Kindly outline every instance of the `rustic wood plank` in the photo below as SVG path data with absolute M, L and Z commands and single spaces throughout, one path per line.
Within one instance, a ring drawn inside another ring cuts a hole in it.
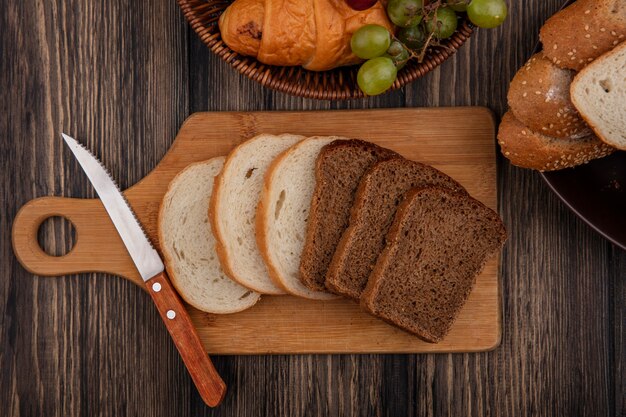
M 479 32 L 455 56 L 436 71 L 399 92 L 369 100 L 333 103 L 299 99 L 262 89 L 213 57 L 186 27 L 173 0 L 146 2 L 115 0 L 105 2 L 8 0 L 0 16 L 2 59 L 0 63 L 0 175 L 2 179 L 0 221 L 0 410 L 7 415 L 197 415 L 418 416 L 451 414 L 460 416 L 595 415 L 618 416 L 626 414 L 625 390 L 626 254 L 602 239 L 562 206 L 534 173 L 514 168 L 500 159 L 500 210 L 512 234 L 503 256 L 503 345 L 492 353 L 441 355 L 346 355 L 217 357 L 215 363 L 224 378 L 234 382 L 223 407 L 213 410 L 204 407 L 147 295 L 122 280 L 101 276 L 35 279 L 17 264 L 7 238 L 15 211 L 29 199 L 41 195 L 94 196 L 91 188 L 68 157 L 56 135 L 61 128 L 90 141 L 125 188 L 144 176 L 166 151 L 184 117 L 193 111 L 217 110 L 312 109 L 453 105 L 485 105 L 503 114 L 507 82 L 533 50 L 540 24 L 560 7 L 561 0 L 509 0 L 510 18 L 503 28 Z M 43 237 L 52 250 L 63 249 L 69 231 L 60 224 L 52 224 Z M 141 351 L 143 359 L 137 362 L 134 352 Z
M 185 411 L 191 391 L 189 379 L 147 294 L 123 281 L 102 276 L 70 277 L 54 280 L 34 278 L 15 263 L 9 239 L 12 219 L 18 208 L 32 197 L 50 195 L 93 196 L 93 190 L 63 147 L 59 134 L 63 129 L 87 142 L 102 158 L 125 188 L 142 178 L 164 154 L 188 111 L 186 26 L 174 1 L 152 3 L 117 0 L 102 2 L 66 1 L 11 1 L 5 2 L 0 16 L 2 60 L 0 78 L 1 104 L 1 174 L 2 182 L 0 311 L 0 414 L 28 416 L 113 415 L 140 415 L 158 410 L 170 415 Z M 66 230 L 54 223 L 44 231 L 43 238 L 50 248 L 64 246 Z
M 626 257 L 620 249 L 612 247 L 609 254 L 611 272 L 615 277 L 612 281 L 610 287 L 612 311 L 610 309 L 609 314 L 613 313 L 613 327 L 611 328 L 613 340 L 613 346 L 609 348 L 611 353 L 607 362 L 612 370 L 613 378 L 607 382 L 613 385 L 612 393 L 613 401 L 609 406 L 613 406 L 613 413 L 617 416 L 622 416 L 626 415 L 626 375 L 625 368 L 626 370 L 626 305 L 626 279 L 624 279 L 624 271 L 626 271 Z

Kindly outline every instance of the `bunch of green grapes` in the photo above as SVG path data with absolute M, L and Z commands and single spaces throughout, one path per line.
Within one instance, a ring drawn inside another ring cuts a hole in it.
M 359 69 L 357 79 L 360 89 L 367 95 L 381 94 L 392 86 L 396 79 L 398 71 L 413 57 L 421 58 L 429 45 L 451 37 L 457 29 L 459 13 L 466 13 L 470 21 L 475 25 L 482 28 L 493 28 L 502 24 L 506 18 L 508 10 L 504 0 L 432 0 L 425 5 L 423 0 L 388 0 L 387 11 L 389 18 L 398 28 L 397 39 L 385 28 L 378 25 L 365 25 L 355 32 L 351 39 L 351 48 L 353 53 L 366 61 Z M 349 5 L 354 0 L 347 0 Z M 364 5 L 359 4 L 359 11 Z

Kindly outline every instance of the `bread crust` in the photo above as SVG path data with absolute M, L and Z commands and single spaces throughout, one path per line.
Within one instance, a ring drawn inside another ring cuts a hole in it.
M 207 308 L 206 305 L 199 305 L 195 303 L 187 297 L 182 285 L 177 274 L 171 267 L 174 261 L 170 255 L 162 249 L 160 252 L 163 258 L 164 264 L 171 282 L 176 289 L 178 293 L 185 301 L 185 302 L 202 311 L 215 314 L 228 314 L 240 312 L 250 308 L 256 304 L 260 298 L 260 294 L 250 290 L 256 297 L 251 298 L 254 302 L 247 304 L 243 304 L 238 308 L 230 309 L 227 311 L 212 309 Z M 166 240 L 162 226 L 162 219 L 164 215 L 164 206 L 165 196 L 160 205 L 157 220 L 157 231 L 159 242 L 163 242 Z M 176 180 L 184 171 L 184 170 L 176 175 L 170 182 L 164 195 L 167 196 L 172 189 L 172 187 Z M 224 157 L 216 157 L 208 161 L 204 161 L 191 164 L 184 169 L 187 169 L 197 165 L 202 165 L 215 159 L 220 159 Z
M 626 40 L 612 50 L 601 56 L 598 60 L 586 67 L 579 73 L 577 74 L 572 83 L 570 88 L 573 105 L 578 108 L 582 107 L 577 101 L 577 97 L 574 93 L 582 79 L 586 76 L 588 71 L 593 71 L 595 65 L 601 65 L 605 59 L 610 59 L 615 54 L 624 53 L 626 50 Z M 593 118 L 592 118 L 583 111 L 579 111 L 580 115 L 595 133 L 599 139 L 608 145 L 621 150 L 626 150 L 626 145 L 622 145 L 614 142 L 605 137 L 599 126 L 597 126 Z M 614 111 L 619 111 L 619 109 L 614 109 Z M 624 107 L 626 107 L 626 103 L 624 103 Z
M 613 153 L 615 149 L 603 143 L 593 135 L 575 139 L 553 138 L 531 130 L 514 117 L 513 112 L 507 112 L 503 117 L 499 128 L 498 139 L 503 155 L 511 161 L 513 165 L 543 171 L 553 171 L 577 166 Z
M 387 245 L 380 255 L 360 299 L 361 308 L 367 312 L 395 326 L 403 329 L 430 343 L 438 343 L 444 338 L 454 323 L 462 306 L 456 311 L 452 320 L 448 322 L 442 334 L 433 334 L 418 323 L 413 322 L 410 327 L 381 314 L 375 303 L 375 297 L 379 292 L 385 278 L 384 273 L 394 258 L 398 250 L 406 216 L 412 208 L 415 197 L 423 193 L 436 193 L 446 195 L 448 199 L 457 199 L 469 200 L 486 213 L 490 220 L 494 221 L 500 236 L 500 245 L 490 254 L 483 259 L 467 290 L 462 297 L 465 303 L 474 285 L 477 277 L 482 271 L 487 262 L 504 244 L 507 238 L 506 230 L 498 214 L 470 196 L 437 186 L 414 188 L 407 193 L 405 198 L 398 208 L 396 215 L 387 236 Z
M 353 33 L 361 27 L 367 24 L 377 24 L 383 26 L 392 32 L 392 26 L 387 17 L 386 10 L 379 1 L 369 9 L 362 11 L 357 11 L 348 6 L 345 0 L 313 0 L 315 11 L 315 27 L 316 33 L 314 54 L 302 64 L 304 68 L 314 71 L 324 71 L 337 67 L 356 64 L 363 61 L 351 52 L 350 41 Z M 323 31 L 318 28 L 325 28 Z
M 269 272 L 270 276 L 274 283 L 287 293 L 301 297 L 316 300 L 329 300 L 338 298 L 337 295 L 319 291 L 312 292 L 294 291 L 293 287 L 286 284 L 286 279 L 281 275 L 280 270 L 277 265 L 273 262 L 273 258 L 270 254 L 268 231 L 269 227 L 267 220 L 268 216 L 266 215 L 271 205 L 271 195 L 270 191 L 276 170 L 283 162 L 290 155 L 308 140 L 314 140 L 323 139 L 323 137 L 310 137 L 286 150 L 276 157 L 268 169 L 265 176 L 263 184 L 263 190 L 260 202 L 257 209 L 256 222 L 256 237 L 258 245 Z
M 359 286 L 352 285 L 357 277 L 363 280 L 364 286 L 371 271 L 363 274 L 364 270 L 353 262 L 357 257 L 361 262 L 364 258 L 372 267 L 376 262 L 376 257 L 370 258 L 375 252 L 377 256 L 384 246 L 377 247 L 368 254 L 366 249 L 361 247 L 355 251 L 354 244 L 363 238 L 372 243 L 367 233 L 375 230 L 380 233 L 376 235 L 382 239 L 386 234 L 387 230 L 380 230 L 376 228 L 383 225 L 390 225 L 396 213 L 383 208 L 377 207 L 375 211 L 384 213 L 385 217 L 376 219 L 377 226 L 366 220 L 368 214 L 374 211 L 372 205 L 372 198 L 380 197 L 381 190 L 386 187 L 379 181 L 383 178 L 389 178 L 392 172 L 398 173 L 405 178 L 411 178 L 410 182 L 393 177 L 399 188 L 394 188 L 390 183 L 386 192 L 390 197 L 403 199 L 408 190 L 417 186 L 433 186 L 437 185 L 463 194 L 467 194 L 466 190 L 455 180 L 434 168 L 424 164 L 398 156 L 377 162 L 368 170 L 361 180 L 355 196 L 350 215 L 349 226 L 344 232 L 327 271 L 325 284 L 327 288 L 334 292 L 356 300 L 360 298 L 363 288 Z M 427 175 L 429 180 L 424 179 Z
M 316 48 L 315 4 L 311 1 L 293 0 L 264 0 L 265 4 L 264 23 L 264 30 L 257 56 L 258 61 L 272 65 L 297 66 L 307 62 L 315 52 Z
M 247 146 L 253 141 L 258 140 L 265 135 L 261 134 L 242 143 L 237 146 L 228 154 L 223 168 L 219 175 L 215 177 L 214 184 L 214 189 L 209 206 L 209 216 L 216 241 L 216 250 L 224 271 L 233 280 L 244 286 L 262 294 L 277 295 L 282 295 L 286 293 L 270 279 L 272 288 L 256 288 L 248 282 L 246 282 L 235 272 L 234 265 L 235 260 L 230 256 L 225 246 L 226 237 L 218 220 L 218 208 L 221 203 L 221 198 L 223 193 L 224 181 L 224 173 L 230 168 L 234 158 L 231 157 L 236 154 L 241 150 L 243 146 Z
M 304 248 L 302 254 L 300 268 L 300 277 L 303 284 L 315 291 L 322 291 L 326 290 L 324 283 L 327 269 L 333 256 L 326 260 L 318 257 L 316 252 L 320 248 L 316 242 L 317 235 L 326 228 L 323 221 L 329 214 L 323 212 L 320 206 L 320 201 L 324 199 L 328 186 L 326 179 L 323 175 L 323 165 L 327 157 L 333 152 L 346 146 L 353 147 L 365 147 L 375 154 L 375 159 L 380 160 L 399 155 L 395 152 L 372 143 L 356 139 L 349 140 L 337 140 L 325 146 L 318 156 L 315 170 L 316 184 L 309 213 L 309 221 L 306 232 Z M 335 230 L 338 234 L 335 246 L 339 243 L 343 230 L 349 225 L 346 223 L 341 230 Z M 347 214 L 346 221 L 349 222 L 349 213 L 335 213 L 339 214 Z M 355 186 L 354 192 L 359 187 Z
M 356 221 L 358 213 L 363 209 L 364 202 L 362 196 L 367 186 L 365 179 L 368 178 L 368 173 L 374 169 L 381 163 L 393 159 L 405 159 L 399 155 L 382 161 L 376 162 L 368 171 L 364 176 L 360 183 L 355 196 L 354 202 L 350 211 L 350 216 L 348 226 L 342 235 L 338 245 L 332 258 L 326 274 L 325 283 L 326 288 L 334 293 L 341 295 L 354 300 L 358 302 L 361 294 L 354 291 L 350 288 L 344 288 L 339 285 L 339 271 L 344 261 L 344 257 L 347 253 L 347 248 L 350 243 L 356 227 Z
M 550 136 L 562 138 L 570 138 L 583 137 L 589 135 L 591 131 L 579 114 L 570 99 L 570 85 L 575 73 L 571 70 L 558 68 L 540 52 L 531 57 L 517 73 L 511 82 L 508 94 L 508 103 L 511 110 L 517 119 L 534 131 Z
M 549 18 L 540 31 L 540 38 L 544 47 L 544 53 L 553 63 L 562 68 L 568 68 L 578 71 L 625 39 L 626 35 L 626 2 L 622 0 L 579 0 Z
M 223 240 L 225 239 L 217 222 L 216 209 L 219 202 L 219 191 L 223 183 L 221 173 L 214 178 L 214 183 L 213 192 L 209 204 L 209 211 L 208 216 L 211 223 L 211 228 L 216 241 L 215 248 L 219 260 L 223 270 L 228 276 L 236 282 L 253 290 L 255 290 L 245 285 L 240 280 L 236 279 L 236 275 L 232 269 L 229 258 L 222 244 Z
M 381 253 L 378 259 L 366 286 L 360 298 L 360 305 L 363 310 L 375 316 L 392 325 L 414 334 L 424 341 L 431 343 L 437 343 L 443 339 L 432 334 L 421 326 L 415 323 L 415 328 L 402 327 L 389 318 L 379 315 L 378 311 L 374 302 L 374 295 L 379 292 L 383 279 L 382 272 L 386 269 L 398 245 L 394 245 L 395 240 L 391 240 L 390 237 L 397 237 L 403 225 L 399 219 L 403 218 L 408 210 L 413 196 L 417 193 L 432 187 L 426 187 L 409 191 L 405 199 L 398 208 L 395 219 L 388 233 L 387 244 Z
M 248 56 L 257 57 L 259 50 L 264 29 L 265 1 L 253 0 L 238 0 L 225 9 L 219 19 L 219 24 L 222 39 L 230 48 L 239 53 Z
M 392 31 L 393 27 L 387 16 L 385 8 L 380 1 L 367 10 L 357 11 L 349 7 L 344 0 L 235 0 L 224 12 L 218 21 L 222 38 L 231 49 L 241 54 L 255 57 L 264 64 L 283 66 L 300 66 L 313 71 L 325 71 L 341 66 L 356 64 L 362 61 L 351 52 L 350 41 L 352 34 L 363 25 L 371 23 L 381 25 Z
M 265 213 L 268 209 L 270 205 L 269 184 L 271 183 L 274 170 L 277 163 L 284 158 L 288 150 L 286 150 L 277 156 L 270 166 L 265 176 L 263 183 L 263 189 L 255 218 L 256 236 L 257 244 L 265 262 L 271 279 L 278 286 L 286 293 L 290 293 L 278 272 L 278 268 L 274 263 L 271 256 L 269 256 L 268 235 L 268 226 L 265 220 Z

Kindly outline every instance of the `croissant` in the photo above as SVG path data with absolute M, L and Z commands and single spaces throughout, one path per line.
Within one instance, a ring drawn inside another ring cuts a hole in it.
M 365 11 L 356 11 L 349 7 L 344 0 L 235 0 L 220 17 L 219 23 L 222 39 L 233 50 L 241 54 L 254 57 L 265 64 L 283 66 L 302 66 L 308 70 L 323 71 L 342 66 L 359 63 L 361 60 L 352 53 L 350 47 L 350 40 L 353 33 L 362 26 L 368 24 L 378 24 L 392 30 L 392 25 L 388 19 L 385 8 L 380 1 Z

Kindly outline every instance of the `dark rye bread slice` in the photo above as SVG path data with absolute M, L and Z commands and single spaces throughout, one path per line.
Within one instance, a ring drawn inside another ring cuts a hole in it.
M 325 276 L 335 250 L 344 231 L 348 225 L 350 212 L 359 183 L 365 172 L 377 161 L 401 156 L 390 150 L 365 141 L 353 139 L 335 141 L 323 147 L 316 161 L 315 175 L 316 183 L 310 209 L 304 246 L 301 257 L 300 270 L 300 278 L 303 284 L 315 291 L 325 291 Z
M 440 342 L 448 332 L 469 295 L 477 276 L 482 270 L 487 260 L 501 248 L 506 239 L 506 232 L 499 215 L 471 197 L 437 187 L 410 190 L 399 208 L 387 238 L 387 245 L 379 258 L 361 298 L 361 306 L 367 311 L 429 342 Z
M 349 226 L 345 231 L 336 250 L 326 276 L 325 286 L 333 292 L 355 299 L 359 299 L 378 257 L 385 246 L 385 238 L 393 221 L 396 211 L 404 196 L 410 189 L 431 186 L 438 186 L 466 194 L 465 188 L 445 174 L 429 166 L 402 158 L 396 158 L 375 163 L 361 180 L 351 212 Z

